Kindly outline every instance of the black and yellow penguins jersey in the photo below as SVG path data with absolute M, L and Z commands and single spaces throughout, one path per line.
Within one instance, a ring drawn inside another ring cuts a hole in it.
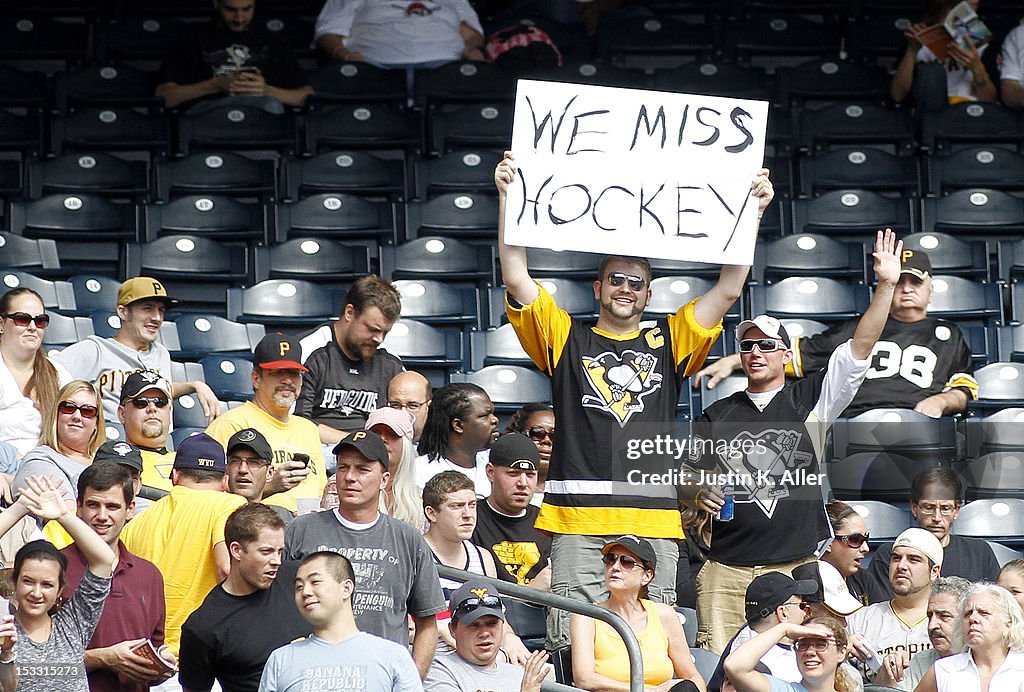
M 951 322 L 930 317 L 915 323 L 902 323 L 890 317 L 871 354 L 872 364 L 865 381 L 844 415 L 850 417 L 878 408 L 914 408 L 918 402 L 930 396 L 952 389 L 962 389 L 970 401 L 978 398 L 978 384 L 974 378 L 969 348 L 959 327 Z M 794 339 L 794 358 L 786 373 L 802 377 L 825 367 L 833 350 L 853 336 L 860 319 L 850 319 L 812 337 Z
M 557 306 L 552 296 L 542 288 L 534 303 L 520 307 L 507 304 L 508 316 L 522 344 L 537 366 L 551 376 L 557 431 L 542 506 L 535 528 L 550 533 L 589 535 L 617 535 L 631 533 L 650 538 L 679 538 L 683 537 L 675 483 L 650 483 L 651 474 L 663 476 L 679 465 L 667 456 L 630 453 L 640 441 L 671 434 L 677 401 L 685 378 L 700 368 L 722 325 L 707 330 L 694 319 L 694 300 L 675 313 L 629 335 L 612 335 L 574 318 Z

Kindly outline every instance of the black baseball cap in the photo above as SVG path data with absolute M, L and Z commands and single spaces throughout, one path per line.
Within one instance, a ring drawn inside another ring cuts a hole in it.
M 273 460 L 273 452 L 271 447 L 265 437 L 258 431 L 252 428 L 245 428 L 234 433 L 229 439 L 227 444 L 226 453 L 229 457 L 236 448 L 245 447 L 249 449 L 259 458 L 269 462 Z
M 112 462 L 134 469 L 141 473 L 143 469 L 143 461 L 140 450 L 133 445 L 123 440 L 111 440 L 102 444 L 96 451 L 94 455 L 93 463 Z
M 350 434 L 339 442 L 332 450 L 336 457 L 345 447 L 354 448 L 368 460 L 381 462 L 386 472 L 390 468 L 388 451 L 382 437 L 373 431 L 359 430 Z
M 745 616 L 748 622 L 754 620 L 765 618 L 772 614 L 776 608 L 786 602 L 794 595 L 813 595 L 818 589 L 818 584 L 813 580 L 795 580 L 784 573 L 772 571 L 761 575 L 755 578 L 747 588 L 745 598 Z
M 470 624 L 482 617 L 492 615 L 504 621 L 506 618 L 501 597 L 493 586 L 481 580 L 472 580 L 466 582 L 450 595 L 449 606 L 453 621 L 466 624 Z
M 186 438 L 177 447 L 173 464 L 173 469 L 211 470 L 226 473 L 226 463 L 224 449 L 218 441 L 204 433 L 197 433 Z
M 274 369 L 291 369 L 305 372 L 309 370 L 300 362 L 302 351 L 299 339 L 294 336 L 277 332 L 265 335 L 257 345 L 254 351 L 253 363 L 257 367 L 265 370 Z
M 169 380 L 156 371 L 147 369 L 136 371 L 129 375 L 122 386 L 120 396 L 120 403 L 123 404 L 128 400 L 139 396 L 150 389 L 155 389 L 166 395 L 168 399 L 173 398 L 173 389 Z
M 932 273 L 932 267 L 928 255 L 920 250 L 910 249 L 903 249 L 901 256 L 901 274 L 909 274 L 923 280 L 929 277 Z
M 534 471 L 538 470 L 540 462 L 539 451 L 535 443 L 522 433 L 514 432 L 503 435 L 491 444 L 489 462 L 496 466 L 502 466 L 520 470 Z
M 619 546 L 624 548 L 640 559 L 643 565 L 646 569 L 655 570 L 657 561 L 656 554 L 652 545 L 648 540 L 631 534 L 627 534 L 605 544 L 601 551 L 602 555 L 607 554 L 614 546 Z

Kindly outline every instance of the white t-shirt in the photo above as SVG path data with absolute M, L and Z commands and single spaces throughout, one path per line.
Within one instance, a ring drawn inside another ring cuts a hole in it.
M 38 445 L 41 432 L 41 414 L 31 399 L 23 394 L 9 369 L 0 354 L 0 441 L 8 442 L 16 448 L 20 457 Z M 58 363 L 53 363 L 57 372 L 59 385 L 62 387 L 73 379 L 68 370 Z
M 1019 82 L 1024 82 L 1024 26 L 1017 26 L 1008 33 L 1002 44 L 1000 74 L 1000 80 L 1015 80 Z
M 443 457 L 429 461 L 427 455 L 420 455 L 415 458 L 413 466 L 416 486 L 422 492 L 425 485 L 430 479 L 442 472 L 451 470 L 461 472 L 474 480 L 475 492 L 478 498 L 485 498 L 490 495 L 491 485 L 486 473 L 486 467 L 489 461 L 490 449 L 478 451 L 476 458 L 476 466 L 472 469 L 462 467 Z
M 973 76 L 970 70 L 962 67 L 951 58 L 941 62 L 927 46 L 922 46 L 918 51 L 916 57 L 916 63 L 942 62 L 946 70 L 947 92 L 947 98 L 952 99 L 973 101 L 977 100 L 972 88 Z M 988 43 L 977 48 L 979 56 L 988 48 Z
M 462 59 L 464 42 L 460 32 L 461 25 L 465 23 L 479 33 L 483 33 L 477 14 L 466 0 L 430 0 L 382 2 L 378 0 L 327 0 L 316 21 L 314 41 L 326 34 L 342 36 L 347 49 L 361 53 L 368 62 L 379 65 L 400 65 Z

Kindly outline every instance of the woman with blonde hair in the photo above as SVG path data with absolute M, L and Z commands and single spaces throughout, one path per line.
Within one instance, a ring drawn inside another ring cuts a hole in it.
M 731 653 L 724 662 L 725 671 L 737 692 L 851 692 L 856 685 L 840 667 L 850 651 L 848 635 L 838 620 L 830 616 L 813 617 L 801 626 L 791 622 L 783 622 L 749 639 Z M 798 667 L 802 677 L 799 683 L 787 682 L 757 671 L 756 668 L 763 656 L 786 638 L 792 640 Z
M 979 583 L 974 585 L 961 603 L 959 617 L 953 629 L 953 648 L 964 652 L 937 660 L 916 688 L 916 692 L 1014 692 L 1024 689 L 1024 611 L 1007 589 L 991 583 Z
M 73 511 L 77 494 L 77 480 L 82 471 L 91 464 L 96 451 L 105 440 L 105 420 L 102 407 L 102 399 L 95 385 L 85 380 L 73 380 L 60 389 L 54 404 L 44 412 L 40 444 L 25 455 L 11 485 L 15 492 L 25 487 L 26 480 L 30 475 L 49 476 Z

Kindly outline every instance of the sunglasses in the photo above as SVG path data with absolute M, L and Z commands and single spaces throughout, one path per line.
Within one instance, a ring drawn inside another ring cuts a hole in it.
M 615 272 L 608 275 L 607 279 L 611 286 L 615 287 L 619 287 L 627 282 L 630 289 L 634 291 L 641 291 L 646 285 L 646 280 L 641 277 L 633 275 L 629 275 L 621 272 Z
M 638 560 L 629 555 L 612 553 L 608 553 L 602 556 L 602 562 L 607 566 L 611 567 L 618 561 L 624 569 L 631 570 L 641 563 Z
M 775 339 L 766 338 L 760 339 L 744 339 L 739 342 L 739 353 L 749 353 L 753 351 L 755 346 L 763 353 L 769 352 L 773 352 L 777 350 L 785 350 L 785 346 L 782 342 Z
M 835 540 L 839 540 L 842 541 L 852 548 L 859 548 L 870 539 L 870 534 L 853 533 L 851 534 L 834 536 Z
M 502 600 L 497 596 L 486 596 L 482 598 L 475 597 L 466 599 L 459 604 L 452 615 L 453 619 L 458 620 L 461 615 L 465 615 L 481 607 L 492 608 L 502 608 Z
M 819 653 L 824 652 L 834 643 L 836 643 L 834 638 L 805 638 L 797 640 L 794 644 L 794 648 L 799 652 L 803 652 L 812 649 Z
M 535 442 L 539 442 L 548 437 L 553 443 L 554 439 L 554 431 L 538 426 L 536 427 L 532 427 L 526 431 L 529 438 Z
M 12 313 L 5 313 L 1 316 L 12 320 L 17 327 L 27 327 L 33 321 L 38 329 L 45 329 L 48 325 L 50 321 L 50 317 L 47 313 L 43 313 L 33 316 L 25 312 L 16 312 Z
M 164 396 L 156 396 L 152 397 L 136 397 L 128 399 L 136 409 L 146 409 L 151 403 L 157 408 L 165 408 L 169 403 L 169 399 Z
M 58 404 L 57 409 L 60 414 L 69 415 L 73 415 L 76 411 L 80 413 L 81 417 L 85 419 L 92 419 L 96 417 L 99 409 L 93 405 L 78 405 L 70 401 L 63 401 Z

